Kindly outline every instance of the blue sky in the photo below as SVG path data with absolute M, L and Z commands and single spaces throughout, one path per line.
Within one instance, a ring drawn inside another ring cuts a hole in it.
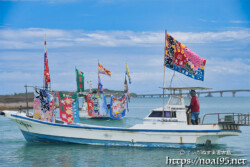
M 180 74 L 176 74 L 174 81 L 174 86 L 202 86 L 209 87 L 215 90 L 224 89 L 249 89 L 250 79 L 250 1 L 234 0 L 188 0 L 103 0 L 42 0 L 0 0 L 0 94 L 10 94 L 24 91 L 23 84 L 36 85 L 42 85 L 43 73 L 44 33 L 46 32 L 49 63 L 53 90 L 75 90 L 75 65 L 84 72 L 87 80 L 93 80 L 94 88 L 97 83 L 97 60 L 112 72 L 112 77 L 102 76 L 102 81 L 105 88 L 123 90 L 125 63 L 129 64 L 132 80 L 130 91 L 138 93 L 162 93 L 158 87 L 162 85 L 164 42 L 164 33 L 165 29 L 178 40 L 208 61 L 205 70 L 205 82 L 192 80 Z M 166 84 L 169 85 L 169 81 L 173 72 L 166 69 Z

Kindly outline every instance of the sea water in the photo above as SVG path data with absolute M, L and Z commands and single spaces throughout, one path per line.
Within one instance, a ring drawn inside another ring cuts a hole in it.
M 207 147 L 204 146 L 191 149 L 167 148 L 147 148 L 133 147 L 111 146 L 97 146 L 76 144 L 56 143 L 27 143 L 16 124 L 7 118 L 0 115 L 0 167 L 9 166 L 17 166 L 26 167 L 33 166 L 37 167 L 60 166 L 66 167 L 81 166 L 95 167 L 114 166 L 132 166 L 136 167 L 141 166 L 145 167 L 158 166 L 167 166 L 166 161 L 166 157 L 174 159 L 189 159 L 193 160 L 200 159 L 211 161 L 214 159 L 221 158 L 236 159 L 234 160 L 245 159 L 249 164 L 244 166 L 250 166 L 250 127 L 241 127 L 242 133 L 240 136 L 226 137 L 221 139 L 219 144 Z M 143 118 L 147 116 L 151 110 L 162 106 L 162 98 L 131 98 L 131 102 L 129 104 L 129 111 L 126 117 L 121 120 L 97 119 L 81 119 L 82 123 L 97 125 L 123 127 L 129 127 L 135 124 L 143 122 Z M 250 113 L 250 97 L 200 97 L 201 117 L 206 113 L 229 112 L 233 112 Z M 179 164 L 174 165 L 167 165 L 170 166 L 182 166 Z M 198 162 L 196 166 L 201 166 Z M 203 165 L 206 166 L 215 166 L 213 165 Z M 193 166 L 195 165 L 184 165 L 187 166 Z M 166 97 L 165 103 L 167 103 L 167 99 Z

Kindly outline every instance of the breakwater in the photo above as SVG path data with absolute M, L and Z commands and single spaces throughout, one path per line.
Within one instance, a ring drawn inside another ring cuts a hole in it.
M 19 109 L 21 105 L 23 109 L 27 109 L 26 96 L 25 94 L 21 95 L 0 95 L 0 110 L 6 110 Z M 32 94 L 28 94 L 27 98 L 28 102 L 28 109 L 34 108 L 33 107 L 33 103 L 34 95 Z

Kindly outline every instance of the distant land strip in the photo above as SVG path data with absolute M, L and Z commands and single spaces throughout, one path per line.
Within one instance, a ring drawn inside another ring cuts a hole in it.
M 13 110 L 20 109 L 20 106 L 22 106 L 22 109 L 27 109 L 26 98 L 26 93 L 16 93 L 12 95 L 0 95 L 0 110 Z M 119 91 L 115 90 L 104 89 L 104 92 L 106 96 L 114 95 L 114 96 L 118 97 L 123 95 L 124 93 L 123 91 Z M 33 107 L 34 93 L 32 92 L 28 92 L 27 95 L 28 105 L 28 109 L 32 109 Z M 136 97 L 136 94 L 134 93 L 130 93 L 130 96 L 135 97 Z M 62 91 L 62 92 L 71 93 L 76 93 L 74 92 L 66 91 Z M 93 89 L 93 91 L 97 91 L 97 89 Z M 89 90 L 86 90 L 86 92 L 89 92 Z

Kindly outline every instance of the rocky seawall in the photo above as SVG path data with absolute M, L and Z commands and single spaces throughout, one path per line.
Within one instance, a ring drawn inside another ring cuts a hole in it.
M 24 95 L 0 95 L 0 110 L 11 110 L 15 109 L 16 110 L 20 108 L 21 105 L 23 109 L 26 109 L 27 107 L 26 100 L 26 96 Z M 33 108 L 33 100 L 34 96 L 32 94 L 28 94 L 28 109 Z

